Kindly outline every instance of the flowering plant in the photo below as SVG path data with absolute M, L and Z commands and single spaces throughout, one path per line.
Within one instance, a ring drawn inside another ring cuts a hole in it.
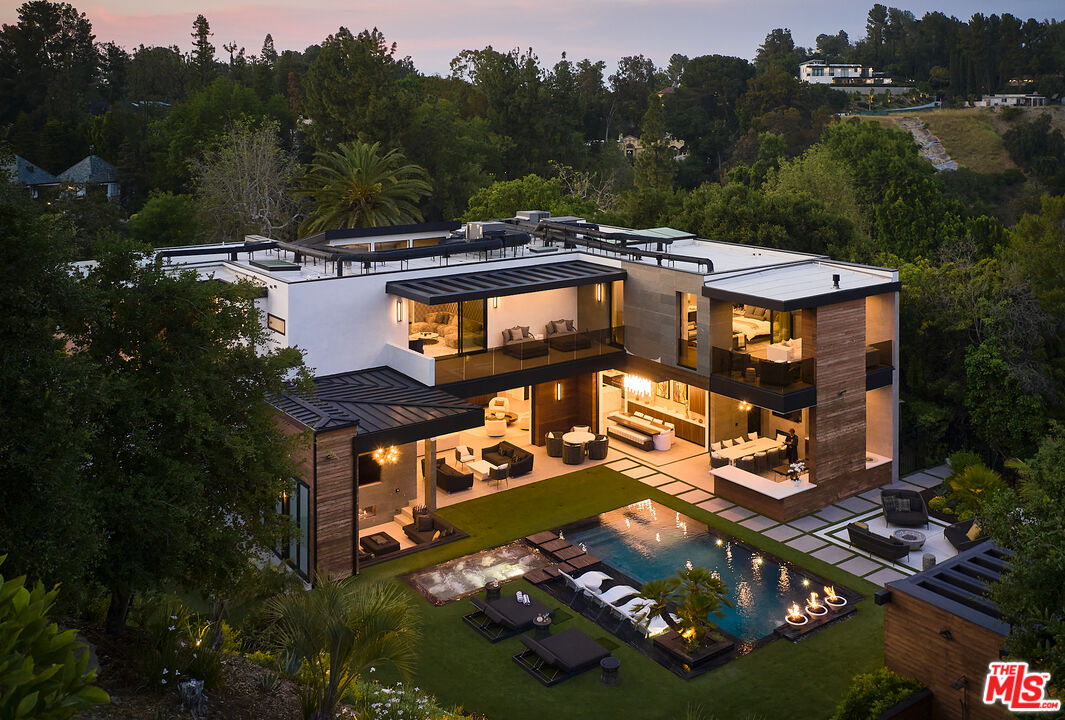
M 790 464 L 788 470 L 788 478 L 793 482 L 797 483 L 800 479 L 801 474 L 807 470 L 806 465 L 804 461 L 799 461 Z

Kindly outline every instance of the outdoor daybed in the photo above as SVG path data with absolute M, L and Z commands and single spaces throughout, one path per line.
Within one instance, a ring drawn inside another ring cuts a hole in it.
M 526 646 L 526 650 L 513 656 L 515 662 L 547 686 L 553 685 L 575 676 L 598 665 L 602 659 L 610 655 L 608 650 L 577 628 L 572 628 L 561 633 L 549 636 L 539 641 L 525 635 L 520 636 L 521 642 Z
M 515 477 L 532 471 L 534 457 L 532 453 L 506 441 L 501 441 L 495 445 L 483 448 L 481 452 L 482 459 L 496 466 L 509 464 L 509 477 Z
M 858 548 L 887 559 L 893 560 L 907 557 L 910 551 L 909 545 L 895 538 L 878 535 L 869 530 L 865 523 L 850 523 L 847 527 L 850 544 Z
M 536 617 L 550 615 L 550 608 L 530 596 L 530 605 L 525 605 L 517 601 L 516 594 L 486 603 L 475 597 L 470 597 L 471 602 L 478 610 L 463 617 L 464 621 L 492 643 L 511 637 L 533 627 L 533 621 Z

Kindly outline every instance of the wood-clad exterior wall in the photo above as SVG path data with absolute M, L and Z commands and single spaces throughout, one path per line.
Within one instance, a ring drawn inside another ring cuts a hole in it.
M 564 379 L 534 385 L 532 392 L 532 424 L 534 443 L 539 446 L 545 445 L 545 433 L 552 431 L 568 431 L 573 425 L 586 425 L 596 431 L 596 373 L 587 373 Z M 561 384 L 561 400 L 557 399 L 556 384 Z
M 355 427 L 331 432 L 317 434 L 316 440 L 317 470 L 316 485 L 312 495 L 312 504 L 316 518 L 316 530 L 315 539 L 316 553 L 314 569 L 328 572 L 335 577 L 345 577 L 352 574 L 356 516 L 354 491 L 355 461 L 352 440 L 357 431 Z
M 1002 704 L 984 705 L 981 696 L 989 662 L 998 661 L 1000 649 L 1005 640 L 1004 636 L 893 588 L 890 602 L 884 606 L 885 666 L 898 674 L 913 678 L 926 685 L 933 693 L 933 719 L 938 720 L 1001 720 L 1012 716 Z M 950 686 L 964 677 L 966 681 L 960 690 Z M 939 634 L 949 629 L 951 640 Z
M 303 425 L 280 413 L 274 413 L 274 420 L 281 431 L 288 437 L 303 435 L 303 439 L 293 451 L 291 455 L 295 468 L 297 478 L 309 487 L 309 492 L 311 503 L 309 518 L 308 539 L 309 537 L 308 558 L 309 568 L 314 569 L 316 561 L 315 547 L 316 527 L 316 519 L 314 509 L 314 502 L 316 485 L 315 480 L 315 440 L 312 433 Z

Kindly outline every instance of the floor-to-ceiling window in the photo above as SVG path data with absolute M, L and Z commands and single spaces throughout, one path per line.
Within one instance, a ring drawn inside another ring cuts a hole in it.
M 298 479 L 293 477 L 290 488 L 277 503 L 277 511 L 291 521 L 287 543 L 283 543 L 274 550 L 304 577 L 309 577 L 309 486 Z

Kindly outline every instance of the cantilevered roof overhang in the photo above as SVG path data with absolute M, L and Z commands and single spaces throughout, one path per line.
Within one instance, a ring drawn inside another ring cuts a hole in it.
M 749 270 L 743 270 L 707 276 L 701 294 L 713 299 L 768 308 L 777 311 L 789 311 L 832 304 L 900 290 L 901 284 L 897 278 L 897 272 L 889 269 L 817 260 L 812 260 Z
M 386 282 L 386 292 L 418 302 L 431 305 L 493 297 L 523 294 L 560 288 L 575 287 L 625 279 L 627 274 L 624 270 L 581 260 L 526 265 L 475 272 Z
M 402 444 L 480 426 L 484 423 L 484 410 L 444 391 L 424 385 L 389 367 L 379 367 L 316 378 L 316 390 L 312 396 L 289 392 L 269 398 L 270 405 L 317 434 L 356 426 L 358 430 L 353 440 L 355 452 L 364 452 L 386 445 Z

